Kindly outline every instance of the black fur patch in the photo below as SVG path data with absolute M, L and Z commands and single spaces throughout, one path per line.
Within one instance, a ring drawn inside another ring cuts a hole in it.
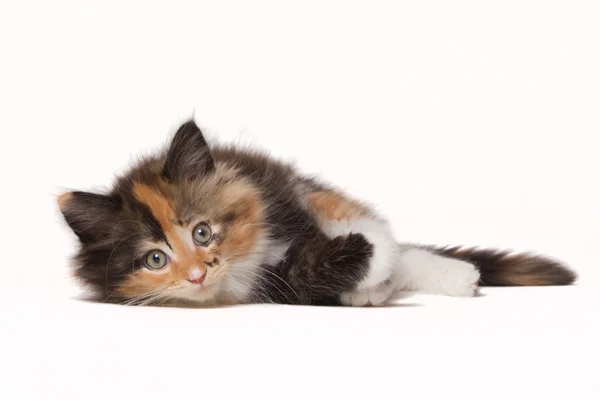
M 67 223 L 78 237 L 82 243 L 92 243 L 105 237 L 110 234 L 109 229 L 109 224 L 114 221 L 114 216 L 120 206 L 120 202 L 114 197 L 99 194 L 76 191 L 71 193 L 71 198 L 62 210 L 64 218 Z
M 339 305 L 339 298 L 342 293 L 355 289 L 356 285 L 368 274 L 368 263 L 373 253 L 373 247 L 362 234 L 352 234 L 329 239 L 321 235 L 317 235 L 309 242 L 297 242 L 289 248 L 284 260 L 274 268 L 269 268 L 274 274 L 264 274 L 260 289 L 256 291 L 254 300 L 290 304 L 313 305 Z
M 202 177 L 214 170 L 214 163 L 209 150 L 208 145 L 200 130 L 194 121 L 192 120 L 185 123 L 179 128 L 174 137 L 165 161 L 163 175 L 168 179 L 172 181 L 178 181 L 188 179 L 197 179 Z

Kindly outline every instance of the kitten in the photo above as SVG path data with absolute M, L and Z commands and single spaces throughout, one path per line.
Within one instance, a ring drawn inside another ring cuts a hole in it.
M 384 304 L 396 291 L 417 291 L 455 296 L 474 296 L 479 285 L 568 285 L 576 279 L 575 274 L 557 262 L 538 256 L 486 250 L 432 247 L 397 243 L 388 222 L 363 203 L 329 186 L 298 174 L 292 167 L 261 154 L 231 147 L 209 146 L 195 123 L 189 120 L 178 129 L 169 148 L 162 153 L 145 159 L 125 175 L 117 179 L 110 193 L 100 194 L 75 191 L 59 196 L 58 203 L 65 220 L 79 239 L 80 247 L 75 259 L 75 276 L 107 299 L 129 304 L 152 304 L 181 299 L 199 305 L 216 305 L 263 302 L 309 305 L 339 305 L 360 306 Z

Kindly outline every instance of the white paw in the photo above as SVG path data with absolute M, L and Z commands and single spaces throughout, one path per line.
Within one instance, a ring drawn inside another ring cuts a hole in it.
M 346 292 L 341 295 L 340 300 L 343 305 L 360 307 L 361 306 L 376 306 L 384 304 L 390 297 L 394 290 L 394 285 L 390 283 L 384 283 L 376 287 L 365 289 L 360 289 L 350 292 Z
M 474 265 L 460 260 L 451 260 L 447 259 L 444 264 L 444 269 L 437 285 L 436 293 L 452 296 L 464 296 L 471 297 L 475 295 L 477 291 L 480 274 Z

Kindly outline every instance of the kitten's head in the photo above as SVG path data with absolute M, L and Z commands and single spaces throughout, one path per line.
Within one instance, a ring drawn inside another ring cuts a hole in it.
M 67 223 L 79 239 L 80 247 L 75 259 L 76 266 L 75 275 L 99 294 L 125 301 L 143 303 L 174 298 L 205 302 L 216 298 L 223 303 L 232 297 L 239 302 L 248 292 L 253 268 L 265 244 L 266 233 L 263 228 L 264 206 L 256 188 L 225 163 L 215 162 L 201 131 L 191 120 L 180 127 L 167 151 L 160 156 L 146 159 L 118 180 L 109 193 L 99 194 L 75 191 L 63 194 L 58 199 L 60 209 Z

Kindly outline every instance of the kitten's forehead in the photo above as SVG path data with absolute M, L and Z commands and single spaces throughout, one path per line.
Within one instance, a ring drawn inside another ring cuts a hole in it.
M 161 163 L 154 160 L 150 160 L 130 171 L 115 188 L 115 192 L 120 193 L 134 202 L 142 205 L 150 210 L 156 220 L 162 223 L 168 220 L 181 225 L 190 221 L 193 214 L 208 208 L 203 203 L 189 204 L 199 197 L 195 192 L 199 189 L 206 191 L 206 185 L 201 178 L 197 181 L 183 181 L 175 182 L 167 180 L 163 175 L 160 167 Z
M 137 201 L 145 205 L 149 208 L 153 215 L 163 228 L 168 225 L 180 222 L 180 219 L 175 210 L 176 208 L 173 199 L 170 199 L 155 188 L 142 183 L 134 183 L 133 188 L 133 194 Z
M 181 213 L 178 203 L 181 199 L 176 194 L 172 187 L 163 181 L 160 186 L 137 182 L 133 184 L 132 193 L 135 199 L 149 214 L 145 221 L 147 225 L 151 225 L 158 231 L 158 235 L 153 235 L 163 240 L 173 251 L 184 251 L 186 245 L 181 237 L 180 230 L 187 229 L 190 223 L 198 219 L 198 213 L 195 218 L 188 215 Z

